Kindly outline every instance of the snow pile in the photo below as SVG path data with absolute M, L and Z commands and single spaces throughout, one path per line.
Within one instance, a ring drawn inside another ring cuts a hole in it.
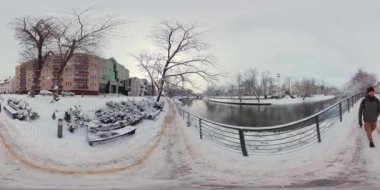
M 7 104 L 17 112 L 17 118 L 20 120 L 35 120 L 39 118 L 39 115 L 35 112 L 32 109 L 27 102 L 16 98 L 10 98 L 7 100 Z

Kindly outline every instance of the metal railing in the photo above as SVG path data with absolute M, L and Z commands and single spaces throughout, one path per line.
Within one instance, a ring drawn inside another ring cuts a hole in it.
M 241 152 L 244 156 L 248 156 L 250 154 L 273 154 L 290 152 L 302 149 L 316 143 L 321 143 L 323 139 L 327 134 L 328 130 L 338 121 L 343 122 L 343 115 L 351 110 L 355 103 L 365 96 L 365 93 L 360 93 L 346 98 L 313 115 L 297 121 L 282 125 L 266 127 L 246 127 L 229 125 L 216 122 L 198 116 L 185 109 L 177 102 L 176 105 L 178 111 L 180 115 L 187 124 L 188 127 L 194 127 L 198 129 L 200 139 L 208 141 L 225 149 L 236 152 Z

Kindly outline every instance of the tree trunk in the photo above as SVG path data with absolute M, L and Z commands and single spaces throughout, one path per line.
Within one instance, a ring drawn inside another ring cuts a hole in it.
M 162 94 L 162 86 L 159 90 L 158 95 L 156 101 L 157 102 L 159 102 Z
M 40 64 L 37 62 L 38 63 L 33 63 L 34 65 L 34 70 L 33 85 L 31 87 L 31 97 L 35 97 L 35 96 L 40 89 L 40 84 L 39 86 L 40 81 L 41 71 L 42 68 Z
M 260 96 L 257 96 L 256 94 L 256 97 L 259 104 L 260 102 Z
M 64 67 L 61 66 L 57 75 L 56 82 L 57 87 L 58 85 L 57 94 L 57 95 L 61 92 L 63 91 L 63 83 L 62 85 L 63 81 L 63 77 Z
M 37 93 L 35 92 L 40 90 L 40 79 L 42 68 L 44 61 L 43 57 L 42 56 L 42 47 L 38 47 L 38 51 L 37 62 L 34 62 L 33 64 L 34 72 L 33 83 L 31 89 L 31 97 L 35 97 L 36 94 Z

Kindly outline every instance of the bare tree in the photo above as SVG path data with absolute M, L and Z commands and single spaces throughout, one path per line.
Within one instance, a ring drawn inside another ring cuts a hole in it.
M 33 83 L 31 89 L 31 94 L 32 98 L 37 93 L 35 92 L 40 90 L 40 81 L 41 71 L 45 62 L 46 58 L 52 53 L 49 50 L 49 45 L 51 45 L 56 27 L 55 23 L 53 18 L 49 17 L 44 18 L 30 17 L 18 18 L 13 24 L 15 32 L 15 37 L 23 47 L 21 55 L 33 65 L 34 74 L 33 79 Z
M 315 81 L 314 79 L 310 79 L 304 78 L 301 83 L 303 91 L 303 94 L 302 95 L 304 100 L 306 97 L 310 97 L 312 93 L 313 89 L 315 85 Z
M 258 102 L 260 102 L 260 98 L 262 94 L 262 91 L 261 86 L 258 81 L 259 81 L 258 77 L 258 73 L 257 69 L 250 69 L 245 72 L 244 83 L 244 85 L 248 91 L 250 95 L 254 95 L 256 98 Z
M 236 87 L 232 84 L 231 83 L 228 87 L 228 91 L 229 93 L 230 99 L 233 99 L 235 88 Z
M 153 60 L 160 60 L 155 67 L 160 68 L 157 101 L 159 101 L 162 95 L 165 84 L 173 82 L 170 81 L 180 81 L 183 86 L 189 85 L 196 87 L 194 83 L 194 77 L 198 77 L 208 82 L 213 82 L 218 75 L 211 72 L 214 66 L 214 61 L 210 55 L 206 52 L 207 46 L 203 41 L 204 32 L 200 31 L 198 25 L 194 24 L 184 24 L 177 21 L 173 22 L 163 21 L 159 26 L 155 28 L 152 38 L 157 46 L 157 54 L 154 55 Z M 151 69 L 154 66 L 150 66 Z
M 63 18 L 59 20 L 59 26 L 55 33 L 55 41 L 60 62 L 59 69 L 56 78 L 56 84 L 60 90 L 62 87 L 62 76 L 65 68 L 68 63 L 75 53 L 94 53 L 98 50 L 99 46 L 104 39 L 111 31 L 115 29 L 123 23 L 117 20 L 113 17 L 105 17 L 96 19 L 92 19 L 88 14 L 91 9 L 87 9 L 81 12 L 73 11 L 71 18 Z
M 367 88 L 371 86 L 375 86 L 378 81 L 378 79 L 376 75 L 363 70 L 364 69 L 359 69 L 350 80 L 346 86 L 346 91 L 350 91 L 352 93 L 353 90 L 355 92 L 353 93 L 364 92 L 365 92 Z
M 208 85 L 206 92 L 207 96 L 210 97 L 214 97 L 215 99 L 216 93 L 216 87 L 213 83 L 212 85 Z
M 267 97 L 269 93 L 269 89 L 270 87 L 273 83 L 273 77 L 272 77 L 270 72 L 268 71 L 263 71 L 261 75 L 261 84 L 263 93 L 265 98 L 267 98 Z
M 238 93 L 239 101 L 242 102 L 242 95 L 243 89 L 242 91 L 243 83 L 243 77 L 241 73 L 238 73 L 236 76 L 238 91 Z
M 326 95 L 327 91 L 327 89 L 326 84 L 324 80 L 321 80 L 319 83 L 319 88 L 320 92 L 318 93 L 325 95 Z
M 159 79 L 160 76 L 162 72 L 161 68 L 158 66 L 160 66 L 160 62 L 161 60 L 154 56 L 146 52 L 142 52 L 138 55 L 133 55 L 134 58 L 138 61 L 140 69 L 147 74 L 151 82 L 152 86 L 152 95 L 154 95 L 154 88 L 155 88 L 159 91 L 160 86 Z

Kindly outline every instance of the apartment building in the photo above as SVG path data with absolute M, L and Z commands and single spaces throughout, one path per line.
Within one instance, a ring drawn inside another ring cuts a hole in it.
M 124 92 L 126 88 L 125 83 L 129 76 L 129 71 L 122 65 L 116 62 L 114 58 L 107 59 L 101 58 L 95 55 L 85 54 L 79 54 L 74 54 L 74 55 L 65 67 L 62 77 L 62 86 L 61 90 L 66 91 L 74 92 L 75 94 L 96 95 L 100 93 L 113 93 Z M 45 90 L 54 91 L 57 83 L 57 77 L 60 65 L 60 57 L 57 55 L 53 55 L 48 57 L 41 72 L 41 76 L 40 81 L 37 85 L 39 90 Z M 26 93 L 30 91 L 33 83 L 33 78 L 34 74 L 31 62 L 26 62 L 16 66 L 15 85 L 15 93 Z M 116 91 L 116 89 L 125 89 L 120 91 Z M 119 88 L 116 87 L 118 83 Z

